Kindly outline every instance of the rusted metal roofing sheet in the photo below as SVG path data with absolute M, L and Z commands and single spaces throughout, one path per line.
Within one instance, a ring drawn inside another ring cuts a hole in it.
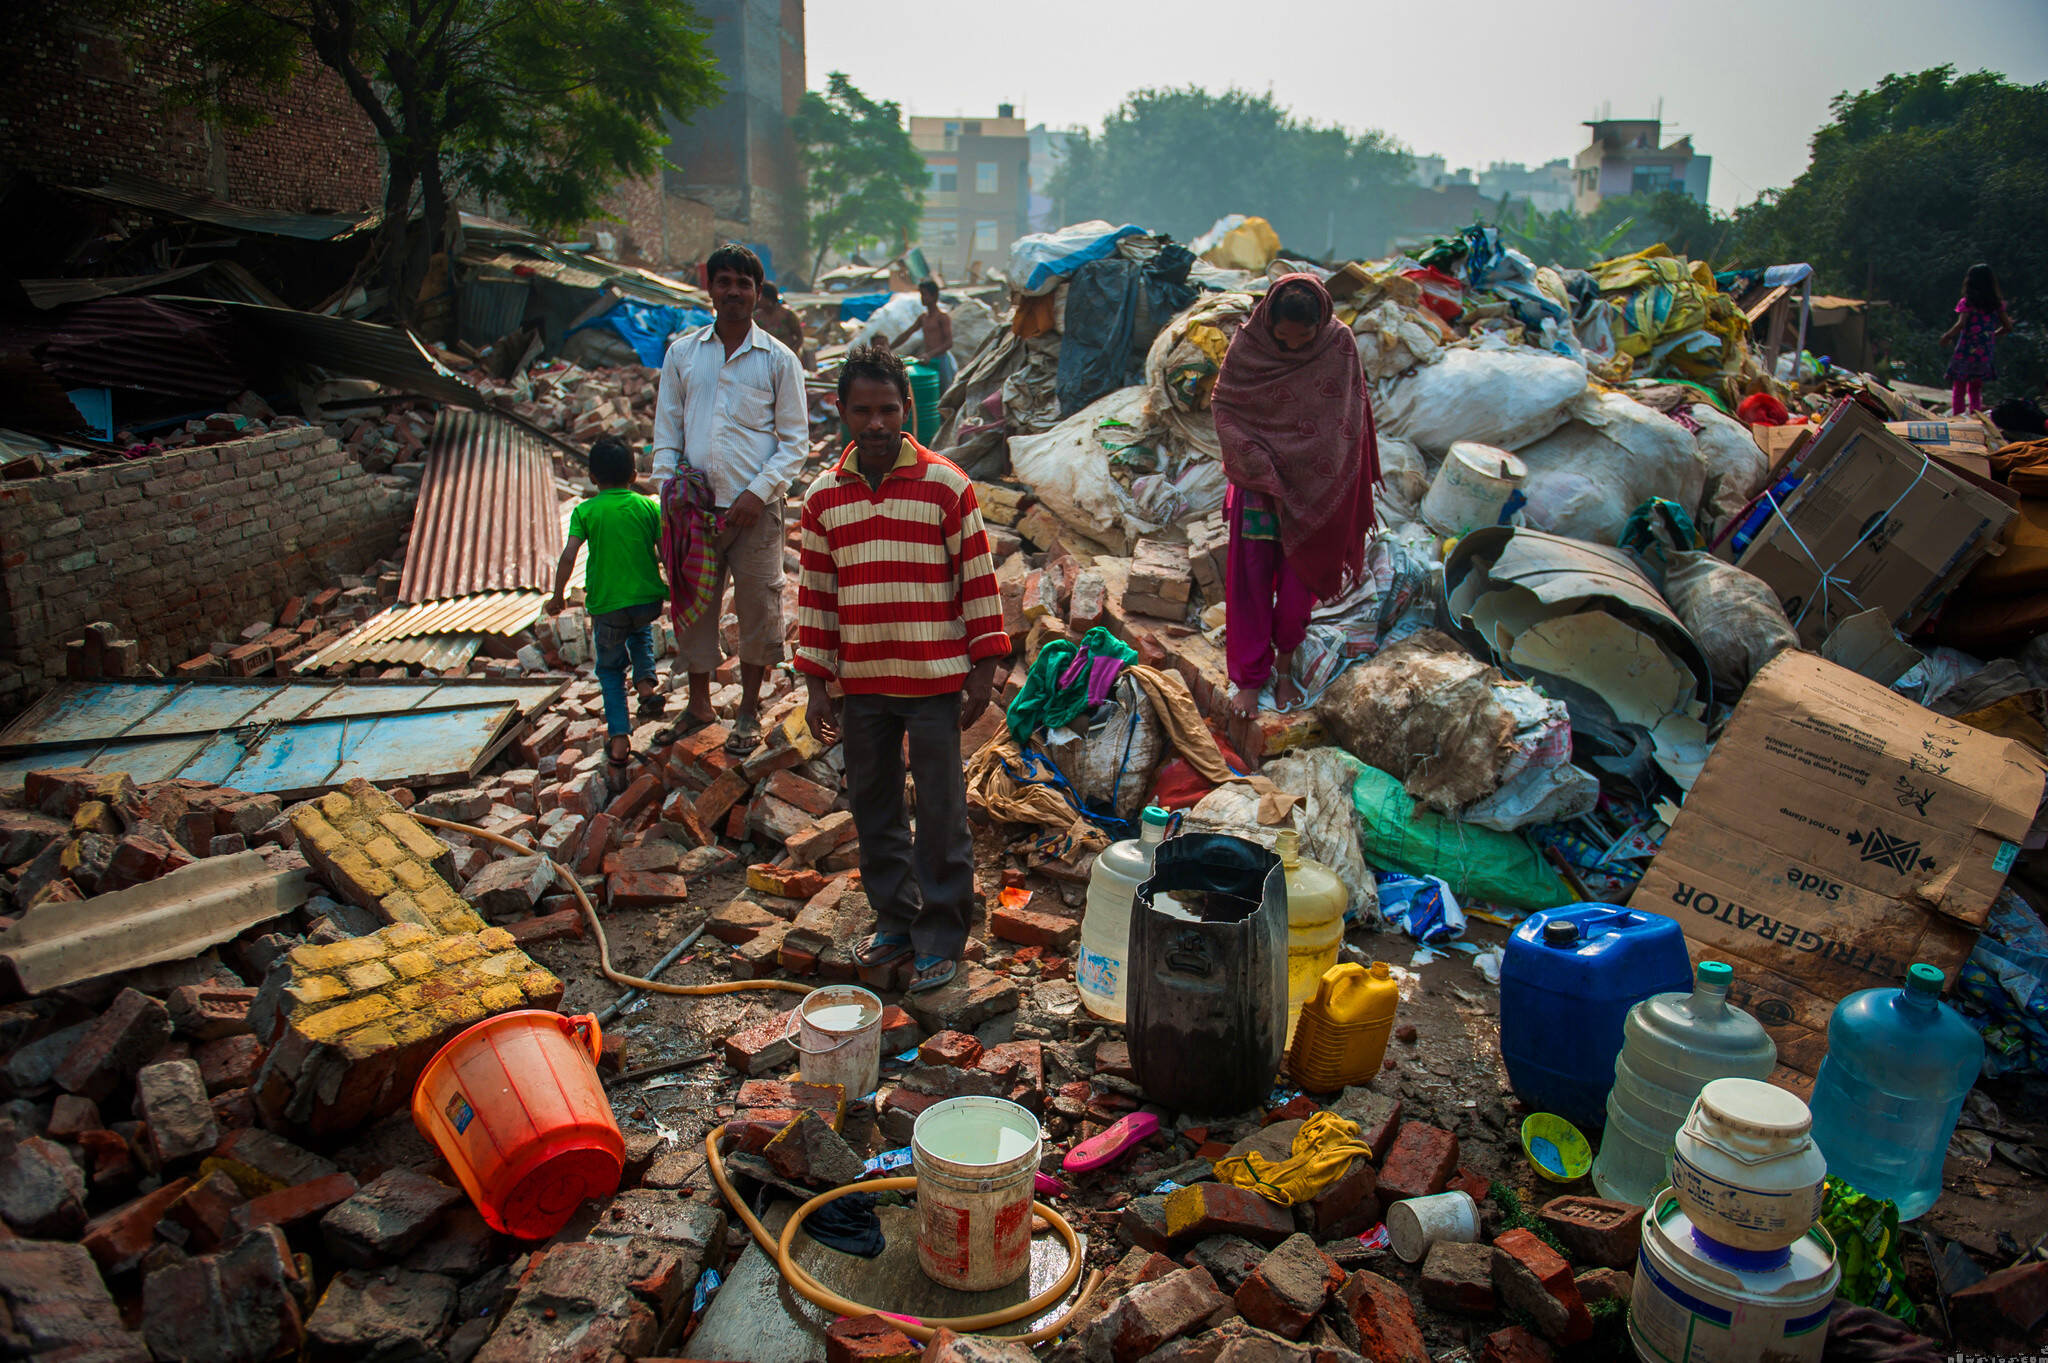
M 378 225 L 384 216 L 379 212 L 343 216 L 335 215 L 292 214 L 242 206 L 208 196 L 179 190 L 139 176 L 118 173 L 107 175 L 97 187 L 72 187 L 70 192 L 175 218 L 204 222 L 239 232 L 289 237 L 309 241 L 342 241 Z
M 481 391 L 439 362 L 407 329 L 346 318 L 241 302 L 208 300 L 207 305 L 225 309 L 229 317 L 263 344 L 277 358 L 319 367 L 341 376 L 366 378 L 446 403 L 475 408 L 486 406 Z
M 257 303 L 280 308 L 288 306 L 237 262 L 215 259 L 149 276 L 31 279 L 19 281 L 33 306 L 46 310 L 93 299 L 168 291 L 176 284 L 176 293 L 185 296 L 204 296 L 211 299 Z
M 260 793 L 296 796 L 322 792 L 360 775 L 373 782 L 431 786 L 466 780 L 478 771 L 518 733 L 522 720 L 550 704 L 568 684 L 563 680 L 252 680 L 118 681 L 67 684 L 54 690 L 0 732 L 0 790 L 19 790 L 27 771 L 70 766 L 129 773 L 138 783 L 183 776 Z
M 553 568 L 563 543 L 554 488 L 551 454 L 536 438 L 492 413 L 444 409 L 439 415 L 430 442 L 398 599 L 409 604 L 504 590 L 540 590 L 551 585 Z
M 396 665 L 417 666 L 434 673 L 459 672 L 467 667 L 481 647 L 482 635 L 464 634 L 361 640 L 350 636 L 295 667 L 295 674 L 322 673 L 365 665 L 391 666 Z
M 407 664 L 438 670 L 467 667 L 486 635 L 511 636 L 529 627 L 538 616 L 546 596 L 540 591 L 495 592 L 386 609 L 338 641 L 299 663 L 294 670 L 301 675 L 366 664 Z
M 0 350 L 35 353 L 44 369 L 66 387 L 101 387 L 182 399 L 226 400 L 248 388 L 246 367 L 224 304 L 210 300 L 171 301 L 138 297 L 110 297 L 88 301 L 47 317 L 13 320 L 0 325 Z

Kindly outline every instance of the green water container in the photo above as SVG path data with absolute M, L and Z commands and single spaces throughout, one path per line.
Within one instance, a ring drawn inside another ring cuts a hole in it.
M 914 361 L 907 365 L 912 395 L 911 432 L 919 442 L 929 447 L 936 436 L 941 423 L 939 405 L 942 389 L 938 371 L 921 361 Z

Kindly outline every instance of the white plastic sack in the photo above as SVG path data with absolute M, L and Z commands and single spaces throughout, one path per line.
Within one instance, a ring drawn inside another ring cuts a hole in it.
M 1013 291 L 1027 295 L 1044 294 L 1086 263 L 1110 257 L 1123 237 L 1145 234 L 1143 229 L 1129 223 L 1119 228 L 1099 219 L 1064 226 L 1052 232 L 1031 234 L 1019 238 L 1012 244 L 1006 276 Z
M 893 293 L 888 302 L 876 309 L 854 332 L 851 345 L 866 344 L 878 334 L 891 342 L 921 316 L 924 310 L 921 296 L 914 292 Z M 921 348 L 921 335 L 906 345 L 906 351 L 913 354 Z
M 1673 553 L 1665 577 L 1663 595 L 1709 663 L 1718 691 L 1729 696 L 1739 695 L 1757 671 L 1781 652 L 1799 647 L 1799 639 L 1773 589 L 1754 575 L 1703 552 Z
M 1609 545 L 1616 544 L 1630 512 L 1651 497 L 1666 497 L 1687 508 L 1698 507 L 1705 483 L 1706 463 L 1690 431 L 1660 413 L 1619 393 L 1589 391 L 1570 406 L 1570 420 L 1551 435 L 1513 450 L 1530 470 L 1523 486 L 1527 524 L 1547 532 Z
M 1023 341 L 1024 354 L 1022 361 L 1003 381 L 1001 390 L 1003 418 L 1014 439 L 1020 436 L 1049 431 L 1059 421 L 1056 385 L 1060 337 L 1056 334 L 1042 334 Z
M 1720 479 L 1709 503 L 1699 509 L 1699 519 L 1717 525 L 1741 511 L 1769 478 L 1769 458 L 1745 426 L 1706 403 L 1694 404 L 1688 411 L 1700 427 L 1695 437 L 1708 481 Z
M 1431 363 L 1443 349 L 1439 333 L 1411 309 L 1406 309 L 1390 298 L 1359 314 L 1352 323 L 1362 370 L 1371 381 L 1388 380 L 1418 366 Z
M 1381 435 L 1377 441 L 1381 470 L 1381 480 L 1375 496 L 1376 521 L 1380 526 L 1389 528 L 1414 523 L 1419 519 L 1419 508 L 1430 482 L 1430 470 L 1421 453 L 1412 442 L 1397 437 Z
M 1412 374 L 1375 384 L 1375 410 L 1381 431 L 1412 441 L 1431 457 L 1439 458 L 1457 441 L 1468 440 L 1512 450 L 1546 435 L 1563 424 L 1570 406 L 1586 392 L 1587 371 L 1575 361 L 1535 349 L 1500 346 L 1482 348 L 1452 347 Z
M 1122 428 L 1111 428 L 1111 443 L 1121 445 L 1131 441 L 1133 428 L 1143 430 L 1146 389 L 1136 386 L 1111 392 L 1040 435 L 1013 435 L 1009 445 L 1013 476 L 1029 488 L 1059 520 L 1091 538 L 1117 546 L 1161 527 L 1144 518 L 1128 490 L 1109 472 L 1108 454 L 1098 428 L 1110 420 L 1127 424 Z
M 1260 772 L 1282 791 L 1304 797 L 1280 824 L 1269 826 L 1258 824 L 1259 796 L 1243 783 L 1231 782 L 1214 789 L 1186 814 L 1189 827 L 1226 832 L 1272 848 L 1281 829 L 1290 828 L 1300 833 L 1303 854 L 1330 867 L 1350 894 L 1346 917 L 1377 927 L 1380 917 L 1374 872 L 1365 864 L 1351 792 L 1357 761 L 1334 747 L 1297 750 L 1263 766 Z
M 987 304 L 975 298 L 964 298 L 948 308 L 952 318 L 954 343 L 952 352 L 958 364 L 964 367 L 979 351 L 998 325 L 994 314 Z

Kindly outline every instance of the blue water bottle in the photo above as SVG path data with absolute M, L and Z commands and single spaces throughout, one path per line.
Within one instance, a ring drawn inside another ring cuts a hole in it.
M 1901 1222 L 1915 1218 L 1932 1207 L 1940 1195 L 1943 1161 L 1965 1097 L 1979 1075 L 1984 1049 L 1981 1036 L 1957 1013 L 1939 1000 L 1946 979 L 1937 967 L 1918 962 L 1909 968 L 1904 988 L 1876 988 L 1853 993 L 1839 1004 L 1828 1025 L 1829 1048 L 1817 1076 L 1812 1101 L 1812 1137 L 1826 1158 L 1828 1171 L 1864 1194 L 1896 1202 Z

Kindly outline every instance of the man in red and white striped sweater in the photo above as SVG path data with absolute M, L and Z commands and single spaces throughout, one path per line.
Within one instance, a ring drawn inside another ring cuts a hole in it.
M 853 955 L 864 967 L 912 958 L 911 992 L 939 987 L 954 977 L 970 928 L 975 888 L 960 736 L 988 707 L 996 663 L 1011 651 L 984 526 L 972 483 L 959 468 L 902 432 L 911 392 L 903 362 L 884 346 L 860 346 L 847 354 L 839 378 L 839 407 L 855 438 L 839 460 L 816 479 L 804 498 L 796 666 L 808 679 L 808 725 L 821 744 L 844 741 L 847 782 L 859 840 L 864 888 L 877 915 L 877 931 L 855 945 Z M 914 845 L 904 801 L 906 736 L 917 809 Z M 827 688 L 833 681 L 844 694 L 836 703 Z

